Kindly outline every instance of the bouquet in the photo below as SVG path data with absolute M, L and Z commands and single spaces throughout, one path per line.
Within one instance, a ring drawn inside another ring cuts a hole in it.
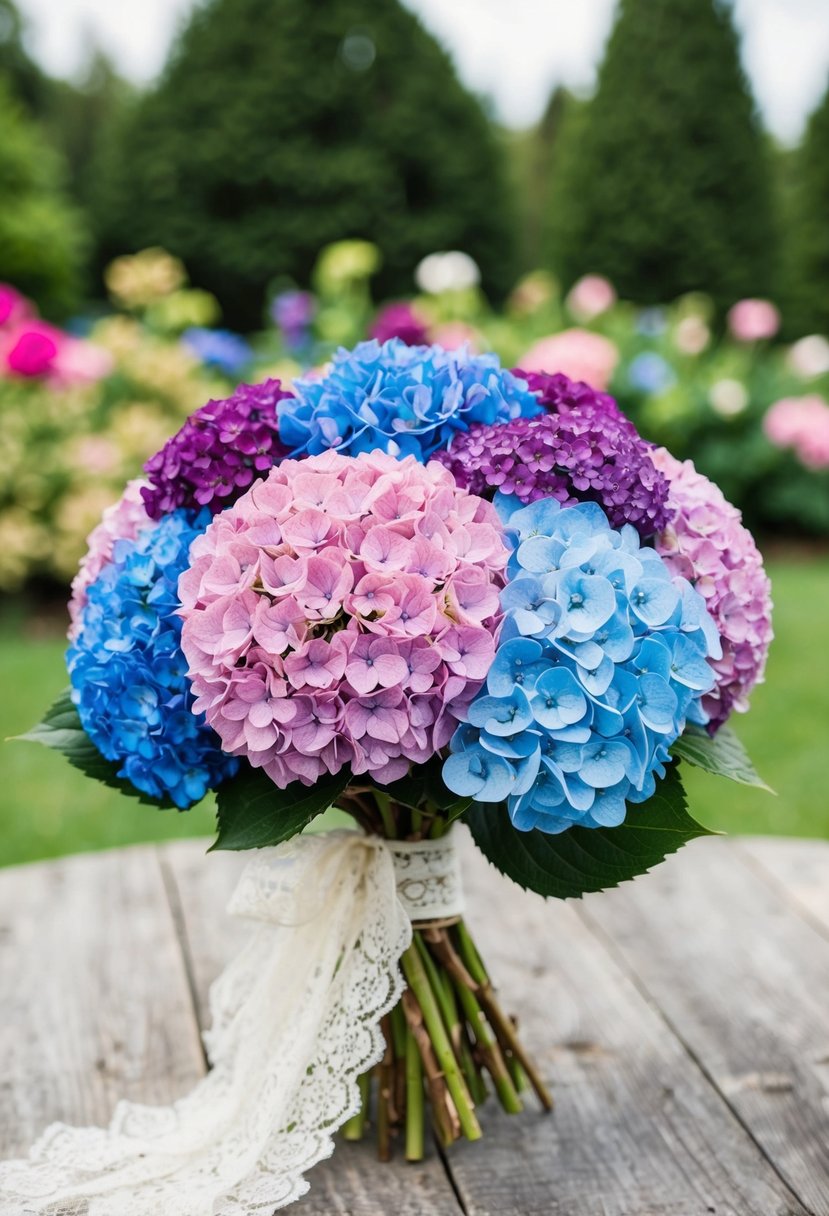
M 575 897 L 630 879 L 705 830 L 688 812 L 680 774 L 686 763 L 741 782 L 762 785 L 727 721 L 761 678 L 771 635 L 769 586 L 758 550 L 736 511 L 694 467 L 645 442 L 609 396 L 559 374 L 508 372 L 495 357 L 391 341 L 338 351 L 329 367 L 286 388 L 276 381 L 244 386 L 195 412 L 103 518 L 72 588 L 68 690 L 27 737 L 57 748 L 82 770 L 152 805 L 185 809 L 217 790 L 217 849 L 259 849 L 242 878 L 232 909 L 262 922 L 247 952 L 217 981 L 209 1049 L 215 1068 L 194 1094 L 164 1112 L 126 1106 L 104 1136 L 52 1128 L 27 1162 L 0 1168 L 0 1192 L 83 1200 L 89 1213 L 154 1213 L 162 1196 L 178 1213 L 270 1211 L 303 1193 L 303 1171 L 330 1151 L 334 1132 L 358 1139 L 371 1127 L 382 1159 L 398 1148 L 416 1162 L 430 1125 L 443 1146 L 482 1135 L 477 1112 L 491 1090 L 507 1112 L 519 1113 L 530 1091 L 546 1109 L 553 1102 L 465 922 L 455 841 L 460 821 L 489 861 L 521 886 L 551 897 Z M 355 830 L 302 834 L 331 806 L 349 816 Z M 58 1158 L 72 1169 L 51 1191 L 30 1184 Z

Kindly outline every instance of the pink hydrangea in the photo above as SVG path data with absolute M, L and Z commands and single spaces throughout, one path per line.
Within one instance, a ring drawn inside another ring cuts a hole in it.
M 774 304 L 767 300 L 758 298 L 746 298 L 733 305 L 728 314 L 728 326 L 735 339 L 742 342 L 751 342 L 769 339 L 775 336 L 780 326 L 780 313 Z
M 716 672 L 716 686 L 703 700 L 703 707 L 710 716 L 709 730 L 713 731 L 735 710 L 743 713 L 748 707 L 747 697 L 757 683 L 762 682 L 769 645 L 772 639 L 770 583 L 751 533 L 742 525 L 740 512 L 726 500 L 717 486 L 696 471 L 692 461 L 680 462 L 662 447 L 652 451 L 653 464 L 665 474 L 670 484 L 668 503 L 675 513 L 673 520 L 656 538 L 655 547 L 675 574 L 689 580 L 702 595 L 720 633 L 723 653 L 720 660 L 710 660 Z
M 562 372 L 572 380 L 584 382 L 598 390 L 606 390 L 620 355 L 614 343 L 601 335 L 579 328 L 572 328 L 539 340 L 529 349 L 519 361 L 520 367 L 527 371 L 553 373 Z
M 587 322 L 604 313 L 615 304 L 617 297 L 616 292 L 611 282 L 603 276 L 595 274 L 588 274 L 576 281 L 568 293 L 566 303 L 571 313 L 581 322 Z
M 446 745 L 492 663 L 500 617 L 499 596 L 507 554 L 502 528 L 492 505 L 459 489 L 450 473 L 435 462 L 424 467 L 412 457 L 399 461 L 375 451 L 348 458 L 330 451 L 301 461 L 285 460 L 213 521 L 191 548 L 191 565 L 178 582 L 184 622 L 182 642 L 196 699 L 194 707 L 219 734 L 224 750 L 263 768 L 280 789 L 297 780 L 307 785 L 345 766 L 387 784 Z
M 105 565 L 110 561 L 115 543 L 120 539 L 134 540 L 143 527 L 152 526 L 152 521 L 146 513 L 140 487 L 148 485 L 144 480 L 136 479 L 128 482 L 122 497 L 114 504 L 104 511 L 101 521 L 93 530 L 87 540 L 88 549 L 73 580 L 68 608 L 70 617 L 69 639 L 74 639 L 78 632 L 80 614 L 87 601 L 87 590 L 98 577 Z
M 819 394 L 811 394 L 800 397 L 781 399 L 769 408 L 763 420 L 763 429 L 770 441 L 779 448 L 792 448 L 800 461 L 809 469 L 818 470 L 829 468 L 829 405 Z

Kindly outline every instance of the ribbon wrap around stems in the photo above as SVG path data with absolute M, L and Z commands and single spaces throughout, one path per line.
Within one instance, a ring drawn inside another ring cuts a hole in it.
M 279 847 L 258 851 L 248 863 L 228 906 L 233 914 L 259 922 L 246 946 L 215 982 L 210 993 L 212 1025 L 204 1037 L 212 1069 L 190 1094 L 166 1108 L 120 1102 L 108 1129 L 80 1129 L 57 1123 L 46 1130 L 26 1160 L 0 1162 L 0 1211 L 6 1216 L 263 1216 L 300 1198 L 308 1188 L 304 1173 L 333 1152 L 335 1132 L 360 1109 L 358 1077 L 381 1060 L 385 1046 L 379 1020 L 398 1003 L 404 984 L 397 964 L 412 938 L 412 921 L 458 918 L 463 909 L 459 870 L 451 836 L 415 843 L 389 841 L 351 831 L 299 836 Z

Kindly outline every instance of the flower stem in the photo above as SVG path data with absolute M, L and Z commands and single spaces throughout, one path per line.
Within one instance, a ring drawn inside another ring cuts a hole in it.
M 423 1071 L 430 1099 L 430 1105 L 438 1137 L 442 1147 L 447 1148 L 460 1134 L 460 1126 L 456 1110 L 452 1101 L 424 1022 L 421 1008 L 411 991 L 404 991 L 401 1001 L 407 1024 L 416 1043 L 423 1067 Z
M 416 945 L 412 942 L 402 957 L 403 971 L 410 988 L 421 1008 L 426 1028 L 455 1107 L 462 1132 L 467 1139 L 474 1140 L 481 1138 L 481 1129 L 474 1111 L 473 1103 L 444 1026 L 440 1010 Z
M 363 1073 L 358 1080 L 358 1085 L 360 1093 L 360 1110 L 342 1126 L 342 1134 L 345 1140 L 352 1141 L 360 1141 L 363 1137 L 367 1119 L 371 1077 L 371 1073 Z
M 407 1160 L 411 1162 L 422 1161 L 424 1154 L 424 1097 L 421 1058 L 417 1043 L 411 1029 L 407 1025 L 405 1037 L 406 1101 L 405 1154 Z

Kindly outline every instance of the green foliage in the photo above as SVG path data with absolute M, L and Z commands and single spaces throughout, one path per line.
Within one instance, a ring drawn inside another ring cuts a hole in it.
M 770 787 L 760 778 L 742 742 L 728 725 L 722 725 L 713 737 L 700 728 L 689 725 L 671 749 L 673 755 L 710 773 L 728 778 L 738 783 L 770 791 Z
M 282 273 L 306 284 L 320 246 L 343 237 L 371 238 L 383 251 L 382 293 L 407 291 L 413 265 L 434 248 L 461 247 L 482 265 L 486 285 L 497 294 L 506 290 L 512 281 L 512 225 L 496 141 L 480 105 L 461 87 L 447 55 L 398 1 L 332 0 L 311 10 L 305 0 L 212 0 L 196 10 L 175 48 L 160 84 L 124 119 L 118 139 L 112 139 L 98 189 L 99 215 L 111 255 L 148 244 L 161 244 L 184 259 L 195 282 L 215 292 L 230 324 L 251 329 L 260 321 L 267 282 Z
M 87 776 L 121 793 L 135 798 L 141 803 L 163 809 L 172 807 L 173 803 L 168 800 L 154 798 L 141 792 L 130 782 L 118 776 L 118 764 L 105 759 L 83 729 L 77 710 L 71 700 L 71 690 L 67 688 L 58 697 L 46 712 L 42 720 L 27 732 L 17 737 L 17 741 L 39 743 L 60 753 L 75 767 Z
M 63 193 L 64 168 L 59 155 L 49 144 L 39 127 L 27 115 L 0 78 L 0 262 L 0 280 L 9 282 L 34 300 L 47 315 L 64 315 L 77 301 L 86 246 L 86 233 L 82 219 Z
M 792 170 L 793 182 L 790 209 L 790 282 L 791 328 L 793 333 L 829 332 L 829 88 L 811 118 L 801 147 L 795 155 Z
M 467 813 L 466 818 L 476 844 L 494 866 L 521 886 L 547 897 L 568 898 L 616 886 L 645 872 L 695 837 L 711 834 L 688 814 L 684 792 L 677 770 L 674 766 L 647 802 L 629 809 L 627 818 L 621 826 L 611 829 L 574 827 L 559 835 L 548 835 L 536 829 L 526 832 L 516 831 L 503 807 L 477 804 Z
M 722 308 L 742 296 L 767 294 L 772 286 L 775 250 L 768 161 L 739 60 L 737 40 L 727 9 L 717 0 L 623 0 L 600 72 L 596 97 L 563 135 L 566 151 L 554 179 L 550 221 L 553 261 L 567 285 L 584 272 L 607 273 L 623 296 L 644 303 L 664 302 L 694 288 L 708 291 Z
M 348 768 L 333 776 L 324 776 L 309 788 L 296 781 L 281 791 L 263 770 L 244 762 L 236 776 L 225 781 L 217 790 L 218 836 L 211 850 L 240 850 L 273 846 L 291 838 L 306 828 L 314 818 L 330 808 L 352 778 Z

